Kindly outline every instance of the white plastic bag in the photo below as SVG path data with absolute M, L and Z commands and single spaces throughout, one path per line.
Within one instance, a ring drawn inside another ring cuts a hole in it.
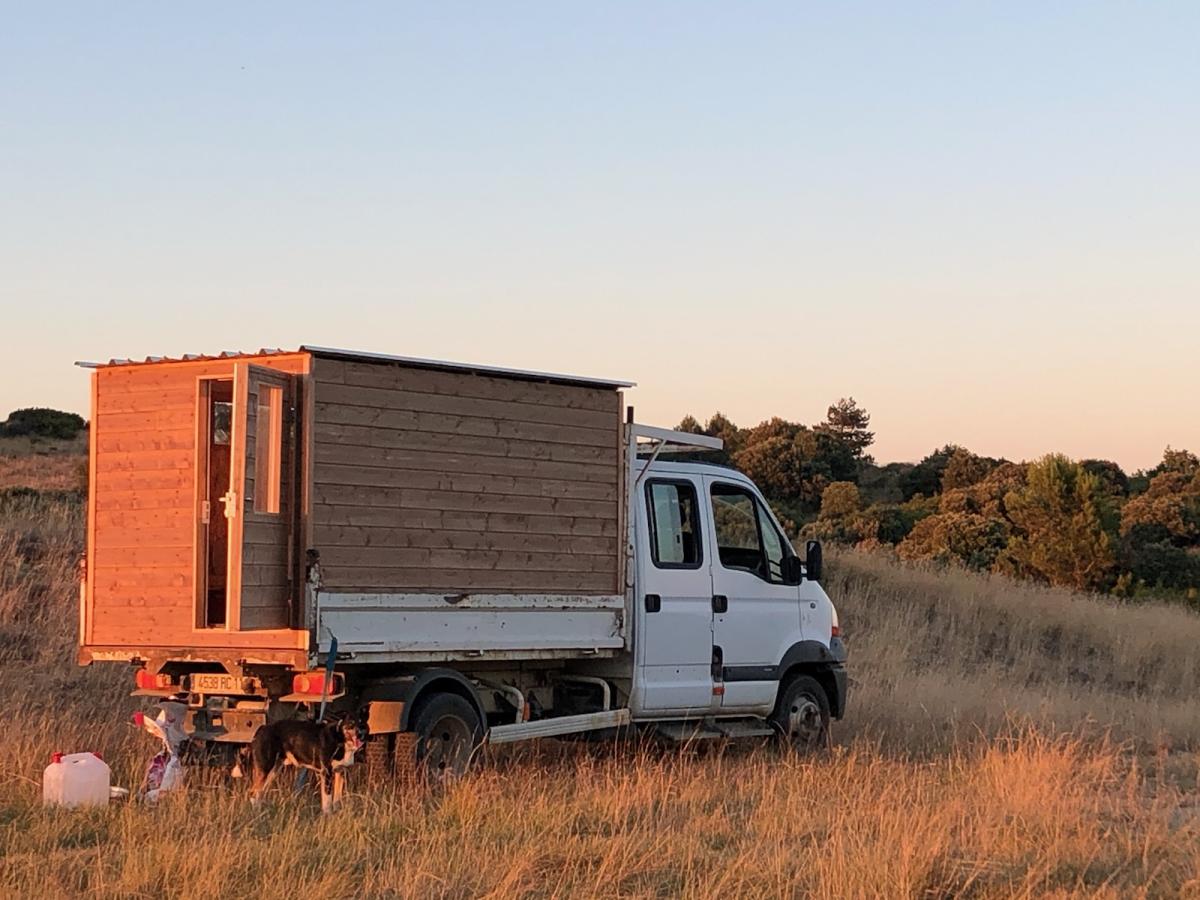
M 185 772 L 178 755 L 181 746 L 186 737 L 182 724 L 186 708 L 184 704 L 173 702 L 165 702 L 160 705 L 159 715 L 152 719 L 139 712 L 133 715 L 134 724 L 160 739 L 164 748 L 149 761 L 138 797 L 152 803 L 156 801 L 165 793 L 177 790 L 184 786 Z

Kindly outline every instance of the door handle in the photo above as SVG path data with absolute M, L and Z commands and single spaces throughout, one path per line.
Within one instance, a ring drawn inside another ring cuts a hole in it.
M 236 517 L 237 511 L 237 496 L 235 492 L 231 490 L 218 499 L 224 504 L 224 514 L 227 519 L 232 519 Z
M 728 597 L 725 595 L 712 595 L 712 609 L 714 613 L 726 613 L 728 610 Z
M 647 613 L 658 613 L 661 609 L 661 596 L 657 594 L 647 594 L 644 598 L 645 609 Z

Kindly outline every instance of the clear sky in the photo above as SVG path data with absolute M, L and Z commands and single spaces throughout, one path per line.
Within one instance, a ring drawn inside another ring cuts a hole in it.
M 914 460 L 947 441 L 1017 459 L 1054 451 L 1115 459 L 1130 469 L 1154 464 L 1167 443 L 1200 451 L 1200 3 L 705 3 L 171 4 L 8 4 L 0 40 L 0 414 L 24 405 L 87 409 L 86 376 L 72 360 L 318 344 L 633 379 L 639 420 L 663 425 L 721 410 L 742 425 L 773 415 L 814 422 L 838 396 L 852 395 L 873 414 L 879 460 Z

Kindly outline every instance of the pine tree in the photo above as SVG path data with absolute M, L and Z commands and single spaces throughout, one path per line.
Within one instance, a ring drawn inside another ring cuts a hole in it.
M 874 433 L 868 430 L 870 422 L 870 415 L 866 410 L 858 406 L 854 397 L 840 399 L 837 403 L 828 407 L 826 421 L 814 427 L 817 432 L 828 434 L 847 446 L 856 460 L 869 460 L 864 451 L 874 442 Z
M 1053 454 L 1029 465 L 1025 487 L 1006 496 L 1005 505 L 1016 532 L 997 567 L 1016 573 L 1030 575 L 1053 585 L 1085 590 L 1101 590 L 1109 588 L 1115 571 L 1115 516 L 1107 494 L 1098 478 L 1064 456 Z

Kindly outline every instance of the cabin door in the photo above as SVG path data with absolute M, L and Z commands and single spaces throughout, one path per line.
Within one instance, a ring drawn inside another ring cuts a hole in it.
M 292 612 L 299 593 L 294 552 L 296 533 L 297 478 L 295 377 L 271 369 L 240 362 L 235 367 L 233 398 L 232 458 L 229 493 L 223 499 L 229 524 L 229 552 L 228 591 L 231 630 L 287 628 L 293 620 Z
M 229 521 L 222 513 L 222 498 L 228 494 L 231 474 L 231 441 L 233 386 L 233 378 L 201 379 L 198 393 L 197 486 L 197 623 L 198 628 L 224 628 L 227 622 L 227 579 L 229 555 Z

